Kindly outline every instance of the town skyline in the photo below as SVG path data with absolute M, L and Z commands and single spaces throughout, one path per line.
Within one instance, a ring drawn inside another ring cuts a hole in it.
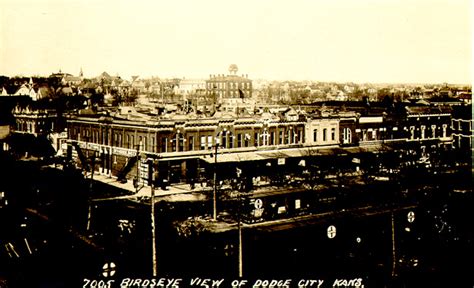
M 2 1 L 2 19 L 0 65 L 0 74 L 12 77 L 18 75 L 32 76 L 37 75 L 46 76 L 60 71 L 77 75 L 82 68 L 85 78 L 95 77 L 104 72 L 129 80 L 133 74 L 145 79 L 154 76 L 165 78 L 208 78 L 210 74 L 226 73 L 228 65 L 234 63 L 239 66 L 239 74 L 248 74 L 251 79 L 398 84 L 433 83 L 472 84 L 471 19 L 472 8 L 469 1 L 365 1 L 355 3 L 351 1 L 322 2 L 298 1 L 294 3 L 279 1 L 253 3 L 245 1 L 241 3 L 201 1 L 195 3 L 188 1 L 154 3 L 150 1 L 123 1 L 116 3 L 106 0 L 98 2 L 80 1 Z M 20 18 L 15 16 L 19 10 L 25 16 Z

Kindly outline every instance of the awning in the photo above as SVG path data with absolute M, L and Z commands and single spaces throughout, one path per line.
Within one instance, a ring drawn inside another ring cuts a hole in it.
M 228 153 L 222 154 L 218 153 L 217 157 L 217 161 L 218 163 L 239 162 L 252 161 L 263 160 L 268 159 L 263 157 L 254 152 L 242 152 L 240 153 Z M 204 156 L 199 159 L 201 159 L 209 163 L 214 163 L 215 159 L 214 156 Z
M 330 148 L 310 148 L 312 149 L 304 148 L 293 148 L 289 149 L 260 151 L 253 151 L 233 153 L 218 153 L 217 158 L 218 163 L 234 162 L 257 161 L 262 160 L 277 159 L 286 158 L 305 157 L 326 155 L 330 155 L 334 154 Z M 213 156 L 204 156 L 199 158 L 209 163 L 214 163 L 215 160 Z
M 370 145 L 357 147 L 336 147 L 332 146 L 320 147 L 304 147 L 275 150 L 270 150 L 239 152 L 231 153 L 233 152 L 222 153 L 218 153 L 217 158 L 217 163 L 220 163 L 254 161 L 287 158 L 299 158 L 321 156 L 332 156 L 353 154 L 371 152 L 378 152 L 390 150 L 394 148 L 378 143 Z M 204 155 L 199 158 L 209 163 L 214 163 L 214 156 L 208 155 Z

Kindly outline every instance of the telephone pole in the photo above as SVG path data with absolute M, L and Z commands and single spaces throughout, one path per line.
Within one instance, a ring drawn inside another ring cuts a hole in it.
M 392 277 L 398 276 L 397 275 L 396 270 L 397 260 L 395 238 L 395 223 L 394 214 L 392 210 L 391 215 L 391 227 L 392 249 L 392 269 L 391 273 Z
M 216 206 L 217 202 L 216 197 L 217 199 L 217 154 L 218 146 L 217 139 L 216 139 L 214 155 L 214 171 L 213 180 L 214 184 L 213 191 L 213 220 L 217 220 L 217 210 Z
M 242 233 L 241 213 L 242 203 L 241 192 L 237 192 L 239 193 L 238 202 L 239 207 L 238 208 L 238 267 L 238 275 L 241 279 L 243 276 L 243 252 Z
M 151 219 L 152 247 L 152 264 L 153 276 L 156 277 L 157 275 L 157 269 L 156 248 L 156 241 L 155 220 L 155 200 L 154 202 L 155 195 L 153 179 L 153 162 L 151 159 L 149 162 L 149 169 L 151 170 L 150 185 L 150 190 L 151 194 L 150 198 L 151 206 Z
M 134 184 L 135 188 L 135 193 L 138 193 L 139 181 L 140 176 L 139 173 L 140 159 L 139 154 L 140 150 L 141 142 L 140 143 L 136 145 L 136 179 L 135 177 L 136 181 Z
M 87 222 L 86 231 L 89 231 L 90 229 L 91 222 L 92 204 L 91 198 L 92 196 L 93 186 L 93 182 L 95 163 L 96 151 L 94 151 L 91 161 L 91 175 L 89 185 L 88 205 L 88 209 Z

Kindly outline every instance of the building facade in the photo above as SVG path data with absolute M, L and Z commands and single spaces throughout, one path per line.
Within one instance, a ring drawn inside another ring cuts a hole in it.
M 213 98 L 216 104 L 222 102 L 222 99 L 231 98 L 252 98 L 252 80 L 248 79 L 248 75 L 237 76 L 238 67 L 233 63 L 229 68 L 229 74 L 227 75 L 222 74 L 216 75 L 210 75 L 210 78 L 206 82 L 206 92 L 207 96 Z
M 202 159 L 207 158 L 216 151 L 226 159 L 238 162 L 244 159 L 266 159 L 292 157 L 303 157 L 306 148 L 329 149 L 351 147 L 373 147 L 398 142 L 404 143 L 428 141 L 447 144 L 451 144 L 451 114 L 446 111 L 424 107 L 425 108 L 407 109 L 405 114 L 389 115 L 385 114 L 360 116 L 357 112 L 345 111 L 329 114 L 310 115 L 291 109 L 278 113 L 265 112 L 253 115 L 240 115 L 218 111 L 211 117 L 200 117 L 186 115 L 164 118 L 145 116 L 131 120 L 123 117 L 99 115 L 80 115 L 70 116 L 67 121 L 68 154 L 80 166 L 88 166 L 88 159 L 94 158 L 96 170 L 100 173 L 121 179 L 137 177 L 140 173 L 139 162 L 145 159 L 154 159 L 158 161 L 159 177 L 171 182 L 180 182 L 198 178 Z

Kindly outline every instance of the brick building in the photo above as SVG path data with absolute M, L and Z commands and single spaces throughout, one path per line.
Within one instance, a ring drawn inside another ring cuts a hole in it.
M 210 79 L 206 80 L 206 93 L 208 97 L 213 98 L 216 103 L 221 103 L 223 99 L 232 98 L 252 98 L 252 80 L 248 79 L 248 75 L 237 76 L 238 67 L 233 63 L 229 68 L 229 74 L 227 75 L 222 74 L 216 75 L 210 75 Z

